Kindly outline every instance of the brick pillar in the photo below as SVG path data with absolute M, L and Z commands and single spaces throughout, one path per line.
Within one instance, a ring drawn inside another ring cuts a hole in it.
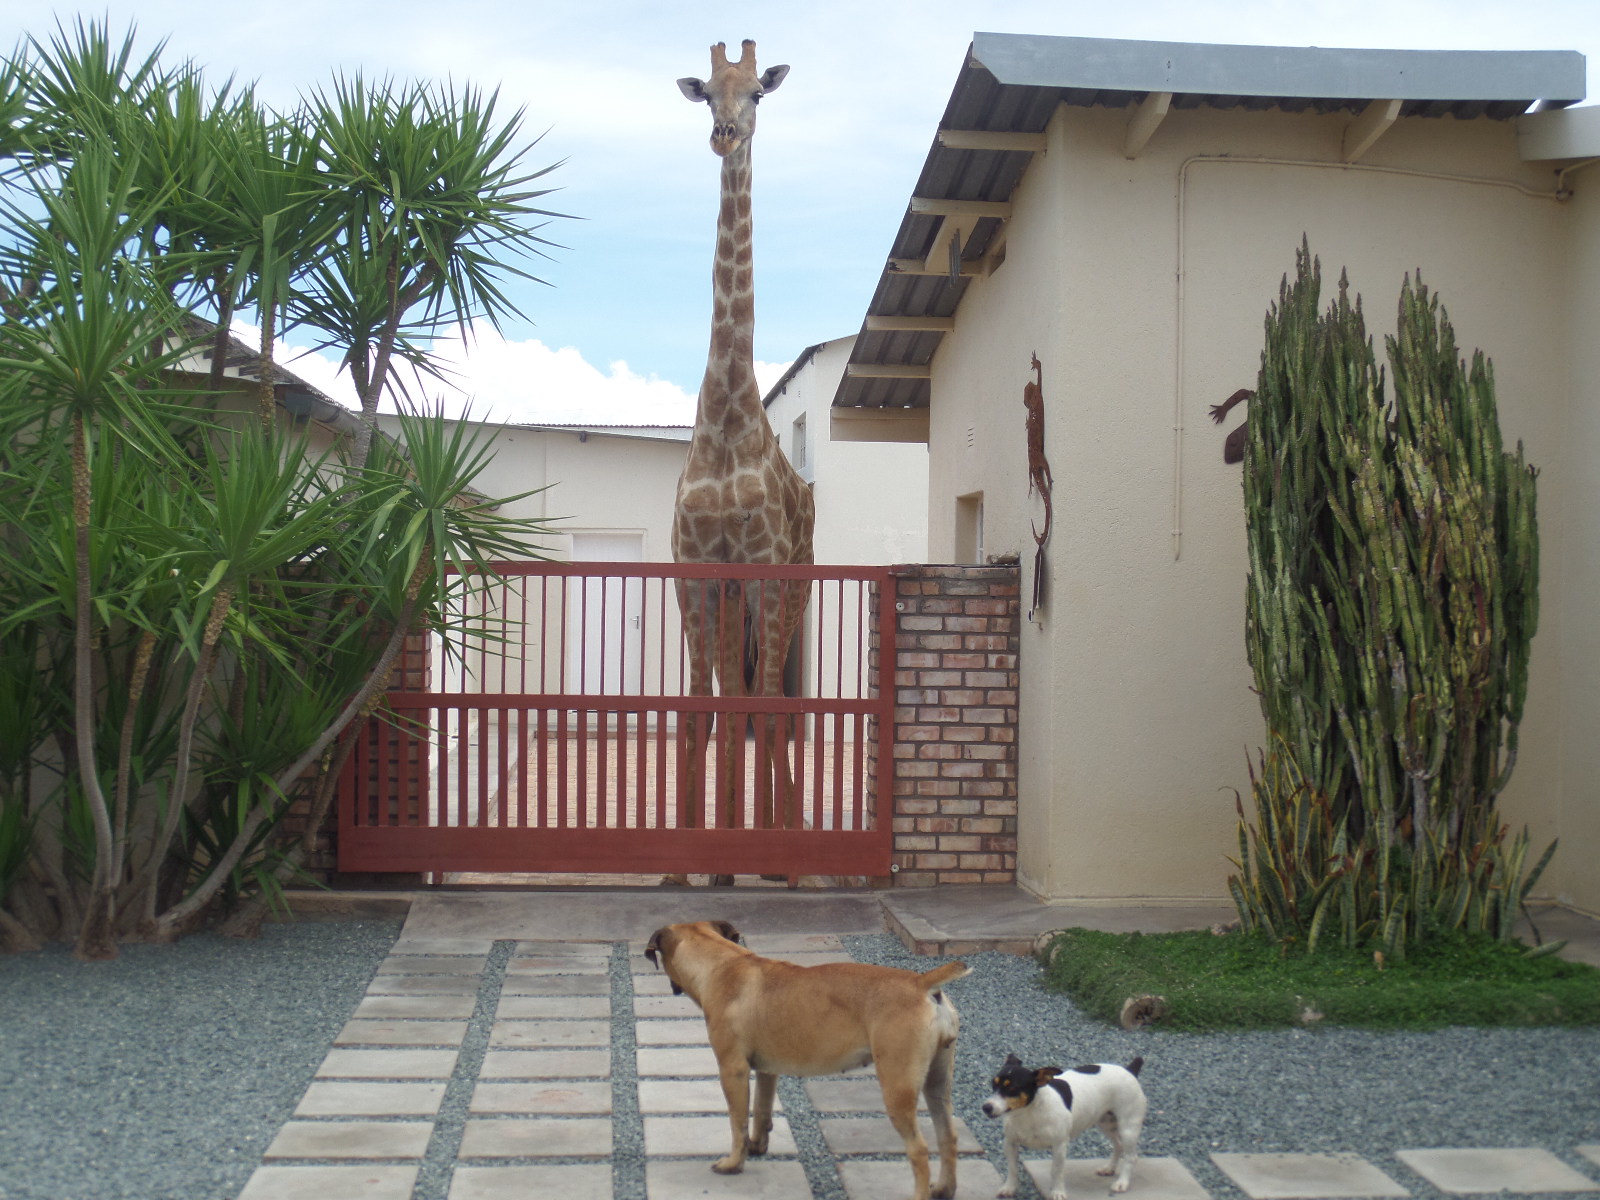
M 1017 813 L 1016 752 L 1020 576 L 1017 566 L 916 566 L 894 567 L 896 621 L 892 686 L 896 695 L 892 730 L 895 886 L 1015 882 Z M 880 685 L 880 635 L 875 629 L 871 640 L 870 679 Z

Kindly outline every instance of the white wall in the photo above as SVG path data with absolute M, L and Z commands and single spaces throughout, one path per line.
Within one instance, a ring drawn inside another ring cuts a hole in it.
M 812 486 L 818 512 L 814 547 L 816 563 L 839 565 L 918 563 L 926 560 L 928 540 L 928 451 L 923 443 L 836 441 L 831 436 L 831 403 L 854 342 L 853 335 L 824 343 L 767 401 L 767 417 L 786 455 L 795 462 L 795 420 L 804 413 L 806 429 L 806 459 L 796 467 Z
M 1174 111 L 1137 161 L 1122 158 L 1125 111 L 1063 107 L 1014 199 L 1004 266 L 971 288 L 933 366 L 930 551 L 935 560 L 953 553 L 955 496 L 984 492 L 987 548 L 1022 552 L 1026 596 L 1037 502 L 1028 498 L 1021 397 L 1031 350 L 1043 361 L 1056 525 L 1050 548 L 1051 597 L 1042 623 L 1024 629 L 1018 873 L 1026 886 L 1054 898 L 1211 898 L 1225 895 L 1226 853 L 1236 853 L 1233 791 L 1247 788 L 1246 760 L 1264 736 L 1244 649 L 1245 539 L 1239 467 L 1222 464 L 1223 436 L 1206 409 L 1256 380 L 1264 315 L 1307 232 L 1330 298 L 1346 265 L 1377 336 L 1391 328 L 1403 272 L 1418 267 L 1448 308 L 1464 352 L 1480 345 L 1495 360 L 1503 428 L 1542 469 L 1540 503 L 1547 565 L 1564 536 L 1570 488 L 1568 330 L 1565 285 L 1571 210 L 1533 194 L 1552 190 L 1548 170 L 1518 164 L 1512 127 L 1491 121 L 1402 120 L 1357 168 L 1240 161 L 1245 158 L 1336 162 L 1347 115 Z M 1550 584 L 1549 566 L 1520 761 L 1504 810 L 1542 845 L 1559 827 L 1565 589 Z M 1423 178 L 1419 170 L 1466 178 Z

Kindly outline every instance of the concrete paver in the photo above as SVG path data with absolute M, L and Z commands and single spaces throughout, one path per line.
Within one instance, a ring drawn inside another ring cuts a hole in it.
M 480 1082 L 474 1091 L 470 1106 L 472 1114 L 536 1114 L 559 1115 L 588 1114 L 609 1115 L 612 1111 L 611 1083 L 562 1079 L 509 1082 Z
M 289 1121 L 267 1149 L 264 1157 L 269 1161 L 276 1159 L 420 1159 L 426 1152 L 433 1129 L 432 1123 L 424 1121 Z
M 1130 1200 L 1207 1200 L 1208 1194 L 1182 1162 L 1174 1157 L 1141 1157 L 1136 1162 L 1126 1197 Z M 1066 1166 L 1065 1183 L 1069 1197 L 1096 1197 L 1109 1194 L 1109 1179 L 1095 1174 L 1105 1160 L 1069 1159 Z M 1052 1163 L 1048 1157 L 1031 1159 L 1024 1157 L 1022 1166 L 1033 1178 L 1042 1195 L 1048 1196 Z
M 416 1165 L 363 1164 L 359 1166 L 333 1165 L 302 1166 L 266 1165 L 258 1168 L 239 1195 L 238 1200 L 325 1200 L 335 1196 L 343 1200 L 410 1200 L 418 1170 Z
M 485 1055 L 479 1078 L 490 1079 L 566 1078 L 608 1078 L 611 1073 L 611 1057 L 609 1049 L 541 1050 L 510 1049 L 506 1050 L 490 1049 Z
M 610 996 L 610 981 L 608 975 L 597 971 L 577 974 L 519 973 L 508 971 L 502 990 L 502 996 Z
M 366 991 L 369 996 L 453 995 L 476 997 L 482 978 L 478 975 L 447 974 L 414 976 L 406 975 L 377 975 Z
M 838 1165 L 838 1174 L 849 1200 L 902 1200 L 910 1193 L 912 1176 L 909 1164 L 903 1156 L 897 1161 L 865 1162 L 857 1161 L 843 1162 Z M 1001 1174 L 984 1158 L 963 1158 L 958 1163 L 956 1200 L 987 1200 L 995 1195 L 1003 1181 Z M 935 1182 L 938 1168 L 936 1158 L 932 1166 Z
M 609 1200 L 612 1196 L 612 1173 L 609 1164 L 549 1164 L 543 1165 L 491 1166 L 461 1166 L 454 1171 L 448 1200 L 527 1200 L 531 1197 L 560 1197 L 564 1200 Z
M 681 1159 L 648 1160 L 646 1168 L 646 1186 L 650 1200 L 785 1200 L 812 1200 L 813 1194 L 803 1167 L 797 1161 L 754 1159 L 748 1161 L 743 1171 L 736 1175 L 717 1175 L 704 1160 Z
M 824 1077 L 805 1080 L 804 1086 L 810 1100 L 819 1113 L 883 1112 L 882 1092 L 875 1074 L 868 1072 L 863 1074 L 849 1077 Z M 919 1112 L 927 1113 L 925 1098 L 919 1095 Z
M 639 1021 L 636 1027 L 636 1039 L 639 1046 L 694 1045 L 705 1043 L 707 1036 L 703 1019 L 698 1017 L 694 1019 L 652 1020 Z
M 591 1020 L 497 1020 L 491 1029 L 490 1044 L 494 1048 L 523 1047 L 545 1047 L 608 1046 L 611 1040 L 611 1030 L 609 1021 Z
M 1600 1184 L 1577 1171 L 1546 1150 L 1535 1148 L 1472 1148 L 1468 1149 L 1417 1149 L 1396 1151 L 1396 1157 L 1440 1190 L 1456 1194 L 1471 1194 L 1491 1192 L 1542 1193 L 1600 1191 Z
M 448 1080 L 454 1072 L 458 1057 L 458 1051 L 435 1049 L 359 1049 L 337 1048 L 330 1051 L 317 1073 L 318 1078 L 387 1079 L 427 1079 Z
M 1600 1144 L 1594 1145 L 1579 1145 L 1576 1149 L 1579 1154 L 1600 1166 Z
M 904 1154 L 904 1143 L 888 1118 L 881 1115 L 854 1117 L 822 1117 L 819 1124 L 824 1141 L 832 1153 L 839 1156 L 862 1155 Z M 982 1154 L 983 1149 L 963 1120 L 955 1116 L 954 1121 L 958 1154 Z M 931 1118 L 926 1116 L 921 1119 L 922 1132 L 930 1147 L 936 1147 Z
M 641 1077 L 713 1077 L 718 1076 L 718 1066 L 713 1050 L 702 1040 L 702 1044 L 678 1046 L 641 1046 L 636 1050 L 637 1072 Z
M 502 995 L 496 1014 L 500 1019 L 564 1019 L 609 1017 L 611 1010 L 610 997 L 601 995 L 578 996 Z M 581 978 L 569 976 L 551 978 Z
M 731 1125 L 725 1113 L 717 1116 L 680 1116 L 646 1115 L 643 1120 L 646 1153 L 651 1157 L 694 1157 L 706 1162 L 708 1171 L 712 1159 L 728 1153 L 731 1143 Z M 769 1137 L 768 1156 L 796 1156 L 798 1151 L 787 1119 L 780 1115 L 775 1115 Z
M 377 1045 L 420 1046 L 459 1046 L 464 1038 L 467 1026 L 466 1021 L 438 1021 L 351 1019 L 335 1038 L 335 1046 Z
M 472 1015 L 476 1001 L 475 992 L 471 994 L 451 995 L 368 995 L 358 1005 L 354 1015 L 357 1019 L 401 1019 L 422 1018 L 465 1019 Z
M 612 1121 L 602 1117 L 580 1117 L 571 1119 L 534 1118 L 470 1119 L 466 1122 L 458 1154 L 463 1159 L 481 1158 L 604 1157 L 611 1155 L 613 1147 Z
M 719 1080 L 712 1078 L 679 1080 L 641 1079 L 638 1085 L 640 1112 L 647 1114 L 722 1114 L 726 1118 L 727 1106 Z M 781 1096 L 776 1100 L 774 1112 L 783 1111 Z
M 446 1084 L 439 1082 L 382 1082 L 327 1080 L 312 1081 L 294 1113 L 298 1117 L 367 1116 L 431 1116 L 437 1112 L 445 1094 Z
M 1213 1153 L 1210 1158 L 1253 1200 L 1313 1200 L 1343 1197 L 1405 1197 L 1410 1193 L 1379 1169 L 1353 1153 L 1321 1154 L 1263 1153 Z
M 559 975 L 582 974 L 604 974 L 607 966 L 602 960 L 572 957 L 538 957 L 516 960 L 507 967 L 509 975 Z
M 380 975 L 476 975 L 481 973 L 485 964 L 485 956 L 400 955 L 391 951 L 390 956 L 379 964 L 376 973 Z

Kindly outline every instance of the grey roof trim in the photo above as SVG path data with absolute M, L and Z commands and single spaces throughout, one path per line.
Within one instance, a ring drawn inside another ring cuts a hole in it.
M 1554 106 L 1574 103 L 1585 96 L 1585 58 L 1577 51 L 1431 51 L 1198 44 L 979 32 L 973 36 L 972 57 L 1004 85 L 1142 92 L 1198 93 L 1221 96 L 1322 97 L 1417 100 L 1543 100 Z

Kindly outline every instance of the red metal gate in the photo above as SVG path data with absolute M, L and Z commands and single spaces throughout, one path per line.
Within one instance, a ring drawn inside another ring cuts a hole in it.
M 890 729 L 893 693 L 867 684 L 870 631 L 892 628 L 893 589 L 884 568 L 780 567 L 542 562 L 497 564 L 497 577 L 469 581 L 456 612 L 473 630 L 463 643 L 431 637 L 428 690 L 392 690 L 384 714 L 366 726 L 341 783 L 338 851 L 340 870 L 415 872 L 676 872 L 887 876 L 891 857 L 891 772 L 870 744 Z M 784 697 L 754 697 L 724 685 L 716 695 L 689 695 L 690 662 L 677 593 L 693 588 L 721 603 L 695 608 L 719 614 L 700 642 L 734 648 L 782 585 L 809 582 L 809 604 L 790 656 Z

